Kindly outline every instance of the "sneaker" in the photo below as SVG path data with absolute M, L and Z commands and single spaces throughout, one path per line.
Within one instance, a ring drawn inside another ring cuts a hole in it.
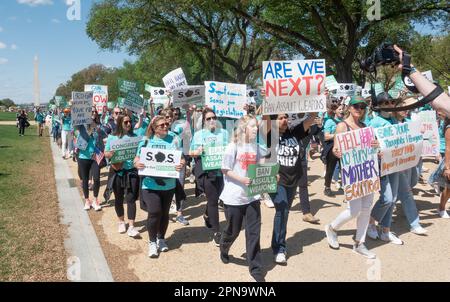
M 157 242 L 157 247 L 159 251 L 163 252 L 167 252 L 169 249 L 166 243 L 165 239 L 158 239 Z
M 128 236 L 134 238 L 139 237 L 140 235 L 139 231 L 133 226 L 130 226 L 127 233 Z
M 419 225 L 420 226 L 415 227 L 410 229 L 411 232 L 418 235 L 423 235 L 427 233 L 427 230 L 423 228 L 423 227 Z
M 332 192 L 330 188 L 325 187 L 324 191 L 324 195 L 330 197 L 334 197 L 334 193 Z
M 119 222 L 118 227 L 118 231 L 121 235 L 122 234 L 126 232 L 126 226 L 125 222 Z
M 336 191 L 339 191 L 341 189 L 341 185 L 339 181 L 336 181 L 335 183 L 335 187 Z
M 176 205 L 176 203 L 174 202 L 172 202 L 170 207 L 169 214 L 177 214 Z
M 273 202 L 269 195 L 267 194 L 265 194 L 261 197 L 263 197 L 263 201 L 265 205 L 269 208 L 273 208 L 275 207 Z
M 333 249 L 339 249 L 339 245 L 338 238 L 336 231 L 333 230 L 330 224 L 327 224 L 325 227 L 325 231 L 327 239 L 329 246 Z
M 280 253 L 276 254 L 275 259 L 275 263 L 283 265 L 283 264 L 287 264 L 286 256 L 284 252 L 278 252 Z
M 353 252 L 354 252 L 363 256 L 370 259 L 374 259 L 376 258 L 376 254 L 368 250 L 364 243 L 360 243 L 358 244 L 354 244 L 353 247 Z
M 88 211 L 88 209 L 89 211 L 92 205 L 92 202 L 91 201 L 87 199 L 85 202 L 84 210 Z
M 219 232 L 215 232 L 217 233 L 214 233 L 213 237 L 213 241 L 216 246 L 219 247 L 220 245 L 221 237 L 221 233 Z
M 388 242 L 392 243 L 396 245 L 403 245 L 403 241 L 396 236 L 393 232 L 390 232 L 386 233 L 382 232 L 380 236 L 380 239 L 386 242 Z
M 375 240 L 377 240 L 379 238 L 379 234 L 376 225 L 372 224 L 369 224 L 367 231 L 367 236 L 372 239 Z
M 205 225 L 205 227 L 208 227 L 206 228 L 211 229 L 212 227 L 212 225 L 210 224 L 208 216 L 207 217 L 204 213 L 203 217 Z
M 93 207 L 95 211 L 101 211 L 102 207 L 100 205 L 98 201 L 94 201 L 92 205 L 92 207 Z
M 187 221 L 183 215 L 181 215 L 176 217 L 176 221 L 180 223 L 185 226 L 189 225 L 188 219 Z
M 319 219 L 315 217 L 310 213 L 306 213 L 308 214 L 304 214 L 302 219 L 304 220 L 302 221 L 308 222 L 314 224 L 318 224 L 320 220 L 321 219 Z
M 225 264 L 228 264 L 229 262 L 229 255 L 223 252 L 220 252 L 220 257 L 221 261 Z
M 150 240 L 149 245 L 149 252 L 148 256 L 151 258 L 157 258 L 159 256 L 157 244 L 156 242 L 151 242 Z
M 442 218 L 446 219 L 450 219 L 450 217 L 446 210 L 442 211 L 439 211 L 439 216 Z

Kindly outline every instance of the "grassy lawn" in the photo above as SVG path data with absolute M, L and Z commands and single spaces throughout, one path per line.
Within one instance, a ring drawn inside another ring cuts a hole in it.
M 66 229 L 59 224 L 59 212 L 51 151 L 48 137 L 39 138 L 36 134 L 36 129 L 33 125 L 27 129 L 24 137 L 18 137 L 18 129 L 14 126 L 0 126 L 0 252 L 0 281 L 66 281 L 66 257 L 63 243 Z
M 15 121 L 16 119 L 16 113 L 14 112 L 0 112 L 0 121 Z M 32 113 L 28 113 L 28 117 L 29 121 L 35 120 L 34 119 L 34 113 L 30 112 Z

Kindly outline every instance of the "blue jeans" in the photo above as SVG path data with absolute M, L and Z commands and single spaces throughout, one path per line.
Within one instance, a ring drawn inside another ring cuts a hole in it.
M 399 185 L 398 198 L 401 202 L 403 211 L 410 226 L 412 228 L 420 226 L 419 223 L 419 215 L 417 210 L 416 203 L 413 196 L 411 186 L 413 174 L 415 174 L 412 170 L 416 170 L 416 166 L 412 168 L 405 171 L 401 171 L 399 177 Z
M 286 240 L 287 226 L 289 211 L 291 207 L 296 192 L 297 186 L 291 188 L 278 185 L 277 192 L 276 194 L 271 194 L 271 197 L 275 206 L 275 211 L 273 230 L 272 238 L 272 242 L 271 246 L 274 254 L 282 253 L 286 253 Z
M 371 213 L 371 217 L 378 221 L 381 226 L 387 228 L 391 227 L 394 204 L 397 199 L 398 192 L 399 186 L 399 172 L 397 172 L 381 177 L 381 187 L 380 196 L 378 200 L 375 204 L 373 208 Z
M 340 163 L 338 163 L 335 168 L 335 171 L 334 171 L 332 179 L 335 181 L 338 181 L 339 180 L 340 172 Z

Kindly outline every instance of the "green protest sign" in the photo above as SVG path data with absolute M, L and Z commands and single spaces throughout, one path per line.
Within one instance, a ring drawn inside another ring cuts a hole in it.
M 252 183 L 247 187 L 247 196 L 254 196 L 263 193 L 275 193 L 277 190 L 277 176 L 279 169 L 279 164 L 275 163 L 268 164 L 253 164 L 249 165 L 248 170 L 248 178 L 252 179 Z
M 126 108 L 135 113 L 140 113 L 144 105 L 144 101 L 142 97 L 137 93 L 133 92 L 129 92 L 123 103 L 124 108 Z
M 124 104 L 125 98 L 119 97 L 118 96 L 117 106 L 120 108 L 124 108 Z
M 115 105 L 114 102 L 107 102 L 107 108 L 110 109 L 114 109 Z
M 205 146 L 204 151 L 201 157 L 202 159 L 202 169 L 205 171 L 212 170 L 216 170 L 221 168 L 223 155 L 225 152 L 226 146 Z
M 120 79 L 118 81 L 119 90 L 124 93 L 126 94 L 130 92 L 134 92 L 138 93 L 140 91 L 140 87 L 138 82 L 131 81 Z
M 123 162 L 127 160 L 133 159 L 136 155 L 137 149 L 139 144 L 143 137 L 138 137 L 129 137 L 115 140 L 111 141 L 110 146 L 111 151 L 114 151 L 114 154 L 110 161 L 112 163 L 118 163 Z

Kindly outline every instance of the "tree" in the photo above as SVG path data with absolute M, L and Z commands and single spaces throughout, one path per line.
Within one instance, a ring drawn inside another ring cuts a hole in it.
M 257 27 L 279 40 L 284 42 L 308 58 L 316 58 L 321 57 L 326 59 L 330 67 L 335 72 L 338 82 L 351 82 L 353 78 L 353 69 L 358 49 L 363 43 L 369 44 L 366 50 L 367 54 L 372 52 L 374 46 L 372 42 L 376 32 L 383 32 L 386 27 L 395 30 L 398 26 L 401 30 L 412 21 L 428 22 L 435 21 L 439 18 L 448 16 L 450 6 L 447 1 L 432 0 L 390 1 L 381 7 L 382 15 L 379 20 L 369 21 L 366 16 L 366 12 L 371 8 L 363 0 L 296 0 L 284 1 L 281 6 L 277 1 L 263 0 L 250 0 L 244 2 L 228 1 L 228 9 L 249 21 Z M 255 4 L 260 12 L 257 16 L 252 14 Z
M 12 100 L 8 98 L 0 100 L 0 106 L 12 107 L 16 106 L 13 100 Z
M 277 41 L 268 39 L 268 35 L 251 25 L 250 21 L 222 8 L 220 1 L 203 1 L 175 0 L 171 1 L 139 0 L 104 0 L 93 6 L 87 26 L 87 34 L 103 49 L 115 50 L 127 47 L 128 52 L 134 54 L 148 54 L 154 50 L 159 51 L 170 45 L 169 53 L 189 53 L 191 61 L 184 64 L 194 64 L 198 72 L 194 78 L 204 80 L 210 78 L 219 80 L 243 83 L 252 78 L 252 74 L 261 70 L 261 62 L 270 58 L 275 53 L 281 57 L 283 52 Z M 256 7 L 247 11 L 250 17 L 258 17 L 261 11 Z M 165 60 L 163 55 L 159 60 Z

